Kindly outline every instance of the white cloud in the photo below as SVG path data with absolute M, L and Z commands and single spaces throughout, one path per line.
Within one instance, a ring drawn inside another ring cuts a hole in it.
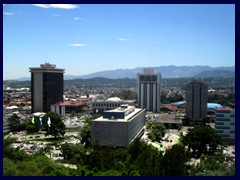
M 121 41 L 125 41 L 126 42 L 131 41 L 131 39 L 123 38 L 118 38 L 117 40 Z
M 88 20 L 84 18 L 75 17 L 74 20 L 77 20 L 86 22 Z
M 58 14 L 53 14 L 53 17 L 58 17 L 60 15 Z
M 68 46 L 83 47 L 89 46 L 85 44 L 68 44 Z
M 4 12 L 3 10 L 3 14 L 6 15 L 14 15 L 14 13 L 10 12 Z
M 43 8 L 53 8 L 68 9 L 73 9 L 78 8 L 78 6 L 73 4 L 33 4 L 31 5 Z

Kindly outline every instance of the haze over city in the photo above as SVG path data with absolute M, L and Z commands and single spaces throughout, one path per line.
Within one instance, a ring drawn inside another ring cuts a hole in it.
M 82 75 L 104 70 L 110 70 L 122 68 L 151 67 L 157 66 L 176 65 L 180 66 L 185 65 L 206 65 L 214 67 L 223 66 L 235 66 L 235 5 L 231 4 L 224 4 L 190 5 L 180 4 L 170 5 L 162 4 L 122 5 L 52 4 L 3 4 L 3 79 L 16 79 L 22 77 L 30 76 L 29 67 L 37 67 L 41 64 L 47 62 L 58 65 L 57 67 L 65 69 L 65 74 L 78 75 Z

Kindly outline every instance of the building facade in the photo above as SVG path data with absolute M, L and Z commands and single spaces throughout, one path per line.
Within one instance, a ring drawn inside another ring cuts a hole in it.
M 50 111 L 50 107 L 51 105 L 56 103 L 57 102 L 63 101 L 63 94 L 64 82 L 63 77 L 64 69 L 62 69 L 56 68 L 56 65 L 48 64 L 50 63 L 40 64 L 40 68 L 38 67 L 34 67 L 30 68 L 31 76 L 31 95 L 32 113 L 37 112 L 46 112 Z
M 233 142 L 235 141 L 235 109 L 234 109 L 227 107 L 223 107 L 221 108 L 216 108 L 215 111 L 215 126 L 216 132 L 220 135 L 222 139 L 229 140 Z
M 137 108 L 134 107 L 134 106 L 122 105 L 120 107 L 113 110 L 105 111 L 104 110 L 103 116 L 91 121 L 91 143 L 96 144 L 104 146 L 110 146 L 123 147 L 127 146 L 130 142 L 142 132 L 145 124 L 145 109 Z
M 73 112 L 76 113 L 81 113 L 83 112 L 85 107 L 87 107 L 86 102 L 76 101 L 66 101 L 57 103 L 51 105 L 51 111 L 56 113 L 62 116 L 65 116 L 66 112 L 67 113 L 69 114 Z
M 138 74 L 137 78 L 138 90 L 138 103 L 139 107 L 144 108 L 148 111 L 151 111 L 155 113 L 159 113 L 160 112 L 161 90 L 161 76 L 160 72 L 158 75 L 155 70 L 156 69 L 150 68 L 145 68 L 143 74 Z
M 109 110 L 115 109 L 119 107 L 123 104 L 133 105 L 134 107 L 136 100 L 121 100 L 120 98 L 116 97 L 110 97 L 112 98 L 104 99 L 93 99 L 90 103 L 90 107 L 92 108 L 93 112 L 93 114 L 103 114 L 104 111 Z
M 193 80 L 186 85 L 186 116 L 190 119 L 190 123 L 192 124 L 196 124 L 203 121 L 207 118 L 207 104 L 208 90 L 208 86 L 204 83 L 201 81 L 197 80 Z

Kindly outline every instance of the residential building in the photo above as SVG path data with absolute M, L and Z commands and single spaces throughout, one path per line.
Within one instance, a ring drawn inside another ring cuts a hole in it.
M 207 104 L 208 90 L 208 86 L 204 83 L 201 81 L 197 80 L 193 80 L 186 85 L 186 116 L 190 119 L 190 123 L 193 124 L 198 124 L 199 122 L 203 122 L 207 117 Z
M 215 127 L 216 131 L 222 138 L 223 139 L 235 142 L 235 109 L 234 109 L 227 107 L 222 107 L 220 108 L 216 108 L 215 111 Z
M 155 69 L 153 68 L 145 68 L 143 74 L 139 74 L 137 75 L 138 93 L 138 103 L 139 107 L 144 108 L 148 111 L 151 111 L 155 113 L 159 113 L 160 112 L 161 90 L 161 73 L 157 74 Z
M 64 84 L 63 77 L 64 69 L 62 69 L 56 68 L 56 65 L 48 64 L 50 63 L 40 64 L 40 68 L 38 67 L 34 67 L 30 68 L 31 76 L 31 95 L 32 113 L 37 112 L 46 112 L 50 111 L 50 107 L 51 105 L 56 103 L 57 102 L 63 101 L 63 92 Z
M 106 146 L 118 146 L 122 147 L 126 146 L 136 137 L 143 132 L 143 128 L 145 124 L 145 109 L 139 108 L 135 108 L 134 106 L 122 105 L 120 107 L 113 110 L 104 111 L 102 116 L 96 119 L 91 121 L 91 143 Z

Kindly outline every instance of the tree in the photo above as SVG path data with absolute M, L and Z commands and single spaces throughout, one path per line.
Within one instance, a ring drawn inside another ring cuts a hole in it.
M 45 134 L 46 136 L 50 135 L 54 136 L 55 140 L 57 137 L 64 136 L 66 128 L 66 127 L 62 120 L 58 114 L 53 112 L 48 112 L 44 118 L 44 122 L 43 123 L 46 130 L 46 134 Z M 50 118 L 50 122 L 49 120 Z M 48 123 L 49 121 L 49 125 Z
M 207 154 L 214 154 L 217 150 L 218 145 L 223 145 L 221 138 L 216 132 L 216 131 L 209 126 L 205 125 L 194 126 L 196 127 L 189 129 L 187 135 L 182 138 L 182 143 L 189 148 L 193 150 L 193 153 L 198 152 L 199 157 L 202 153 Z
M 87 147 L 90 145 L 91 137 L 91 128 L 89 124 L 87 124 L 83 126 L 80 130 L 79 137 L 80 135 L 81 143 L 84 144 L 84 142 L 86 147 Z
M 84 148 L 82 144 L 78 144 L 76 145 L 68 143 L 64 143 L 66 144 L 62 144 L 61 149 L 62 154 L 64 158 L 65 159 L 70 161 L 68 162 L 75 164 L 79 164 L 79 163 L 84 161 L 85 157 L 85 153 L 86 155 Z
M 166 152 L 164 156 L 160 160 L 160 166 L 157 167 L 158 170 L 156 175 L 169 176 L 183 176 L 188 175 L 188 172 L 186 162 L 188 162 L 190 159 L 190 153 L 187 151 L 186 151 L 184 146 L 178 144 L 174 144 L 171 149 L 166 150 Z
M 39 130 L 39 126 L 34 123 L 34 125 L 31 120 L 29 121 L 27 121 L 25 125 L 25 126 L 27 133 L 32 133 L 40 131 Z
M 153 121 L 155 120 L 150 120 L 147 125 L 147 128 L 149 132 L 148 137 L 150 139 L 153 141 L 155 141 L 160 142 L 163 136 L 164 138 L 165 134 L 166 128 L 161 122 Z
M 20 118 L 15 114 L 13 114 L 9 119 L 10 124 L 11 128 L 11 132 L 13 132 L 14 133 L 19 131 L 20 127 Z
M 70 114 L 70 118 L 74 118 L 76 115 L 75 111 L 72 111 Z
M 224 156 L 222 155 L 218 156 L 214 156 L 202 155 L 201 158 L 200 163 L 199 163 L 194 167 L 191 170 L 191 175 L 202 176 L 233 176 L 235 175 L 235 171 L 234 166 L 232 167 L 226 166 L 224 163 Z

